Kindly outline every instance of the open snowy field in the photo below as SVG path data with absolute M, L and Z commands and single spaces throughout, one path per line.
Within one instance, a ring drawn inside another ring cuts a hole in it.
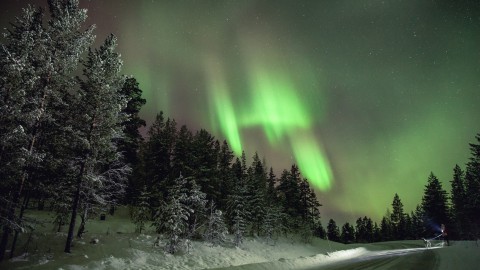
M 480 264 L 480 244 L 474 241 L 454 242 L 450 247 L 441 247 L 434 243 L 434 248 L 424 249 L 422 240 L 410 241 L 347 245 L 314 238 L 310 244 L 304 244 L 295 237 L 281 237 L 274 243 L 261 238 L 247 238 L 239 249 L 230 244 L 213 247 L 203 242 L 192 241 L 189 253 L 182 253 L 171 255 L 164 252 L 161 243 L 159 248 L 153 246 L 156 235 L 151 231 L 139 235 L 134 233 L 134 227 L 128 218 L 127 209 L 121 209 L 113 216 L 107 216 L 106 221 L 94 220 L 87 223 L 87 232 L 84 239 L 74 241 L 73 254 L 64 254 L 65 234 L 52 232 L 53 226 L 50 222 L 39 228 L 31 235 L 30 244 L 25 244 L 30 234 L 24 234 L 17 248 L 18 254 L 24 253 L 0 265 L 0 269 L 198 269 L 221 268 L 246 269 L 352 269 L 367 268 L 386 269 L 390 267 L 406 266 L 410 269 L 477 269 Z M 47 212 L 34 212 L 36 217 L 47 222 L 50 218 Z M 89 243 L 92 238 L 100 239 L 98 244 Z

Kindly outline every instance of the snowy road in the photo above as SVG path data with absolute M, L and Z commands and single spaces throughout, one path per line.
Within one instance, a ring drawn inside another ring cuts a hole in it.
M 388 242 L 390 243 L 381 243 L 369 245 L 369 250 L 362 248 L 353 249 L 350 253 L 346 252 L 339 255 L 334 253 L 324 258 L 317 260 L 313 258 L 302 258 L 291 260 L 251 264 L 217 269 L 242 269 L 246 270 L 289 269 L 323 270 L 352 269 L 436 269 L 439 263 L 438 253 L 436 251 L 441 247 L 435 247 L 427 249 L 422 247 L 418 244 L 408 243 Z
M 396 249 L 392 249 L 380 251 L 371 251 L 359 257 L 345 260 L 341 262 L 323 266 L 308 268 L 309 270 L 318 269 L 326 270 L 347 269 L 434 269 L 438 261 L 436 257 L 435 248 L 429 249 L 414 247 L 404 247 L 399 250 L 397 245 Z

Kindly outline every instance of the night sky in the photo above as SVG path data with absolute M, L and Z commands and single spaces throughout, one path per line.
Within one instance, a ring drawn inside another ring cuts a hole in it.
M 399 195 L 408 213 L 420 202 L 428 176 L 432 170 L 449 192 L 454 167 L 457 163 L 463 168 L 470 155 L 468 145 L 480 131 L 480 1 L 424 1 L 420 0 L 372 1 L 153 1 L 112 0 L 108 1 L 81 1 L 81 6 L 88 9 L 88 24 L 97 24 L 97 46 L 112 32 L 117 36 L 124 64 L 123 72 L 137 78 L 147 102 L 140 115 L 150 123 L 161 109 L 181 125 L 186 124 L 191 130 L 206 129 L 220 140 L 226 139 L 237 155 L 243 150 L 249 158 L 257 151 L 278 174 L 295 162 L 316 188 L 322 206 L 321 210 L 324 226 L 331 217 L 339 224 L 366 215 L 378 222 L 391 205 L 395 192 Z M 2 32 L 27 3 L 46 5 L 46 1 L 27 1 L 1 0 L 0 7 Z

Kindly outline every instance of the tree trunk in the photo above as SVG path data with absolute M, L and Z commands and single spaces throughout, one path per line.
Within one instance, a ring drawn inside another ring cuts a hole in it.
M 11 248 L 10 253 L 10 259 L 13 258 L 14 253 L 16 245 L 17 239 L 18 239 L 19 231 L 17 230 L 15 230 L 15 232 Z M 21 208 L 19 216 L 19 219 L 22 220 L 29 198 L 29 192 L 27 192 L 27 193 L 25 196 L 24 201 Z
M 85 231 L 85 226 L 87 218 L 88 210 L 88 204 L 86 204 L 83 212 L 81 216 L 81 223 L 79 229 L 77 233 L 77 238 L 82 238 L 83 234 L 87 231 Z
M 88 153 L 84 158 L 83 163 L 82 163 L 77 181 L 77 185 L 72 207 L 72 212 L 67 239 L 65 247 L 64 252 L 71 253 L 71 246 L 73 239 L 73 235 L 75 227 L 76 218 L 80 199 L 80 195 L 81 187 L 83 179 L 85 172 L 86 164 L 89 157 Z M 93 115 L 92 119 L 87 137 L 87 141 L 90 143 L 92 133 L 95 127 L 96 115 Z
M 0 242 L 0 263 L 4 258 L 6 249 L 8 242 L 8 238 L 11 232 L 11 228 L 9 226 L 5 225 L 3 228 L 3 232 L 1 241 Z
M 65 247 L 64 252 L 69 253 L 71 253 L 71 246 L 73 239 L 73 235 L 75 227 L 76 219 L 80 197 L 81 186 L 85 169 L 85 165 L 86 161 L 84 161 L 81 166 L 80 173 L 77 180 L 77 184 L 76 188 L 75 195 L 73 202 L 72 209 L 71 221 L 70 221 L 68 233 Z

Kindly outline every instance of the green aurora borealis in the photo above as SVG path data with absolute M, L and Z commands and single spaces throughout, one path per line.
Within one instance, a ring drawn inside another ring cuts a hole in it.
M 238 156 L 243 149 L 250 158 L 256 150 L 278 174 L 295 163 L 317 189 L 324 224 L 332 217 L 340 224 L 367 215 L 378 221 L 392 202 L 394 194 L 398 193 L 408 213 L 419 203 L 430 171 L 439 177 L 448 192 L 455 163 L 463 167 L 469 156 L 468 144 L 480 130 L 480 1 L 373 0 L 331 1 L 174 1 L 80 0 L 81 5 L 88 9 L 89 23 L 96 23 L 97 45 L 111 32 L 117 35 L 124 64 L 124 72 L 137 78 L 147 100 L 141 115 L 149 124 L 159 111 L 194 130 L 204 127 L 220 140 L 226 139 Z M 7 0 L 0 3 L 2 29 L 28 3 L 45 5 L 46 1 L 23 1 Z

